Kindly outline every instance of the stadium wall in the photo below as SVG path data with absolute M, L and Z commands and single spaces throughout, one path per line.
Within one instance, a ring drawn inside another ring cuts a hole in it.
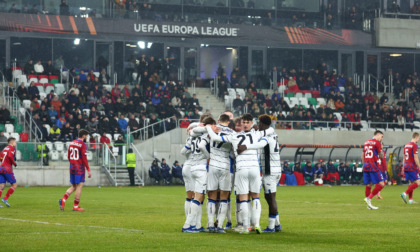
M 50 166 L 41 168 L 39 165 L 29 166 L 20 166 L 18 162 L 18 167 L 14 169 L 14 173 L 16 177 L 18 185 L 27 186 L 65 186 L 70 185 L 70 179 L 69 170 L 68 166 Z M 86 173 L 86 179 L 85 186 L 109 186 L 111 185 L 105 173 L 102 173 L 100 167 L 96 166 L 91 167 L 92 178 L 88 178 Z
M 420 20 L 413 19 L 387 18 L 376 18 L 375 20 L 376 42 L 378 47 L 384 47 L 407 48 L 420 48 L 420 35 L 419 30 L 420 24 Z

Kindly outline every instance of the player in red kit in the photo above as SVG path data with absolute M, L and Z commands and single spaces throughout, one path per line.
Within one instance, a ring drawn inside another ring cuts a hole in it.
M 17 186 L 16 180 L 13 171 L 12 165 L 16 166 L 15 158 L 16 150 L 16 139 L 11 136 L 8 140 L 8 145 L 3 150 L 1 155 L 0 174 L 0 198 L 1 196 L 5 185 L 8 181 L 11 185 L 5 196 L 1 201 L 8 207 L 10 207 L 8 200 L 11 194 L 13 194 Z
M 366 185 L 365 194 L 366 198 L 364 200 L 367 204 L 369 209 L 377 210 L 379 208 L 371 205 L 371 199 L 379 192 L 383 189 L 385 179 L 379 169 L 378 159 L 379 160 L 383 158 L 382 147 L 381 143 L 383 138 L 383 133 L 378 130 L 374 132 L 374 137 L 364 143 L 363 154 L 362 153 L 363 170 L 364 184 Z M 375 185 L 375 189 L 371 192 L 372 185 Z
M 404 202 L 407 203 L 407 194 L 409 197 L 409 204 L 414 204 L 413 197 L 413 192 L 420 184 L 420 180 L 419 169 L 420 165 L 418 155 L 418 148 L 417 143 L 420 138 L 420 134 L 416 132 L 412 136 L 412 141 L 406 144 L 404 148 L 404 164 L 403 164 L 406 180 L 411 182 L 408 188 L 405 192 L 401 193 L 401 196 Z
M 379 168 L 380 172 L 381 172 L 384 179 L 384 186 L 386 186 L 387 182 L 387 171 L 386 154 L 384 149 L 384 146 L 383 141 L 381 144 L 383 156 L 380 160 L 380 164 L 378 160 Z M 378 194 L 376 196 L 377 199 L 383 199 L 380 194 L 380 192 L 378 192 Z
M 59 205 L 61 210 L 64 211 L 65 203 L 69 196 L 75 191 L 75 198 L 74 202 L 73 211 L 84 211 L 84 209 L 79 207 L 79 203 L 82 190 L 85 180 L 85 168 L 88 172 L 88 177 L 91 178 L 91 173 L 86 154 L 86 146 L 84 142 L 89 134 L 88 130 L 81 129 L 78 135 L 78 139 L 71 142 L 68 149 L 68 159 L 70 163 L 70 182 L 72 185 L 66 192 L 62 199 L 59 200 Z

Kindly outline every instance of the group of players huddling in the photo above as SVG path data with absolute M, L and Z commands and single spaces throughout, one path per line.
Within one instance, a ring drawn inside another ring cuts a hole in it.
M 276 187 L 281 175 L 280 155 L 277 135 L 271 127 L 271 119 L 267 114 L 259 117 L 259 127 L 254 126 L 252 115 L 246 114 L 232 121 L 233 116 L 229 111 L 219 116 L 218 125 L 211 115 L 205 114 L 200 118 L 200 123 L 191 124 L 188 130 L 189 136 L 181 153 L 188 156 L 183 168 L 183 173 L 187 195 L 185 206 L 186 221 L 182 229 L 183 232 L 191 233 L 206 232 L 225 233 L 225 230 L 232 228 L 230 197 L 233 183 L 236 196 L 236 213 L 237 225 L 233 230 L 247 235 L 252 229 L 259 233 L 272 233 L 281 230 L 276 201 Z M 263 184 L 266 200 L 269 205 L 269 226 L 262 231 L 260 225 L 261 205 L 259 197 L 262 183 Z M 201 227 L 202 207 L 206 191 L 208 195 L 207 210 L 207 228 Z M 222 228 L 226 217 L 227 219 L 226 227 Z

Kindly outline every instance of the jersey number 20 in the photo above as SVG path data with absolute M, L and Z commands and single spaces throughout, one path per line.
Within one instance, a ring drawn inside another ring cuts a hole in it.
M 79 150 L 76 148 L 71 147 L 69 148 L 70 152 L 70 160 L 79 160 Z

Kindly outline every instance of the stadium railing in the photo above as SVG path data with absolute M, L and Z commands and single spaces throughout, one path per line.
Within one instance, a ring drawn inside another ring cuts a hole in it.
M 127 135 L 126 139 L 127 141 L 127 145 L 129 145 L 133 142 L 134 138 L 134 135 L 138 135 L 138 139 L 142 141 L 144 141 L 155 136 L 165 132 L 167 131 L 167 127 L 165 122 L 171 120 L 170 116 L 169 118 L 167 118 L 151 124 L 149 119 L 143 120 L 143 123 L 144 127 L 136 130 L 132 132 L 127 126 Z

